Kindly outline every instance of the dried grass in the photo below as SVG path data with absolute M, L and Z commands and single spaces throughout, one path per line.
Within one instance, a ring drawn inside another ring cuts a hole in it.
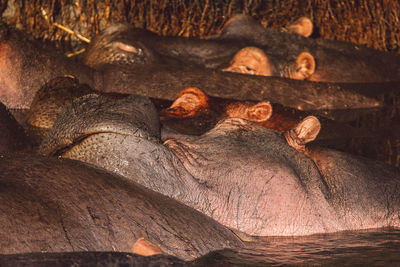
M 74 36 L 50 26 L 42 16 L 40 8 L 44 8 L 49 16 L 51 23 L 55 22 L 65 26 L 89 38 L 111 23 L 116 22 L 126 22 L 149 29 L 162 35 L 205 37 L 216 33 L 233 14 L 241 13 L 250 14 L 259 20 L 264 26 L 272 28 L 280 28 L 301 16 L 307 16 L 311 18 L 321 37 L 336 40 L 348 41 L 358 44 L 363 44 L 380 50 L 400 52 L 400 2 L 387 0 L 366 0 L 350 1 L 328 0 L 287 0 L 283 1 L 275 0 L 264 1 L 260 0 L 213 0 L 177 0 L 173 1 L 163 0 L 104 0 L 100 1 L 90 0 L 19 0 L 0 0 L 2 5 L 0 9 L 0 14 L 5 11 L 5 2 L 9 3 L 8 13 L 7 20 L 11 23 L 41 39 L 70 43 L 71 39 L 76 41 Z

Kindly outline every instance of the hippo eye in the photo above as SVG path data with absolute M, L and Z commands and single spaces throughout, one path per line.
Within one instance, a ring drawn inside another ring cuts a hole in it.
M 251 74 L 255 74 L 255 70 L 250 68 L 246 66 L 245 65 L 245 69 L 247 73 Z

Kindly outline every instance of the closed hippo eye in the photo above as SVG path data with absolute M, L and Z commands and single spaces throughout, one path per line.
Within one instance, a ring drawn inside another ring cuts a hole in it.
M 253 75 L 255 74 L 255 70 L 247 66 L 244 66 L 246 73 Z
M 225 71 L 235 72 L 253 75 L 270 76 L 272 75 L 271 66 L 268 58 L 262 50 L 256 47 L 245 47 L 236 53 L 229 67 L 222 70 Z

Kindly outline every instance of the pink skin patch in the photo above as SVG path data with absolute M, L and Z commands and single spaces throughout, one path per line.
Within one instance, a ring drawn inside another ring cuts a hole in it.
M 117 48 L 118 48 L 124 51 L 132 53 L 137 53 L 137 52 L 136 48 L 130 45 L 129 45 L 119 42 L 116 43 Z
M 23 98 L 21 88 L 19 82 L 19 77 L 20 63 L 16 57 L 12 50 L 8 45 L 4 43 L 0 43 L 0 101 L 4 104 L 9 108 L 30 108 L 28 107 L 24 107 L 23 102 Z

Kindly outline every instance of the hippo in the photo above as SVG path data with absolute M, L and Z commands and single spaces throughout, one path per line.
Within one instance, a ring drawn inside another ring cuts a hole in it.
M 156 109 L 149 100 L 139 96 L 130 96 L 124 99 L 114 100 L 94 95 L 88 95 L 78 99 L 58 117 L 47 137 L 41 145 L 39 153 L 79 160 L 113 171 L 198 210 L 224 225 L 250 236 L 289 236 L 383 227 L 399 227 L 399 195 L 400 175 L 399 170 L 383 164 L 329 150 L 330 155 L 319 149 L 311 158 L 300 148 L 319 134 L 320 124 L 307 117 L 289 132 L 289 138 L 242 118 L 227 118 L 216 124 L 214 128 L 199 136 L 193 136 L 162 132 L 160 140 Z
M 2 189 L 0 193 L 0 219 L 2 227 L 0 231 L 0 254 L 44 252 L 65 252 L 104 251 L 131 252 L 149 255 L 164 253 L 186 260 L 191 260 L 214 250 L 226 248 L 240 248 L 244 243 L 232 231 L 199 212 L 172 199 L 145 188 L 125 178 L 77 161 L 45 157 L 33 154 L 19 154 L 0 156 L 0 183 Z
M 311 81 L 328 82 L 371 82 L 369 83 L 396 81 L 400 81 L 400 57 L 397 53 L 383 52 L 357 45 L 343 42 L 320 39 L 312 39 L 301 36 L 264 29 L 261 25 L 256 27 L 257 22 L 249 16 L 242 15 L 231 18 L 234 22 L 229 23 L 221 32 L 219 39 L 234 41 L 238 39 L 247 41 L 249 45 L 240 49 L 233 57 L 229 66 L 222 70 L 256 75 L 277 76 L 295 79 L 306 79 Z M 255 33 L 247 30 L 256 28 Z
M 157 63 L 176 64 L 190 64 L 203 67 L 211 68 L 215 68 L 229 61 L 232 56 L 245 44 L 239 41 L 234 43 L 223 40 L 209 40 L 194 38 L 167 36 L 160 36 L 150 31 L 143 29 L 134 27 L 128 24 L 116 24 L 110 26 L 99 34 L 95 36 L 85 51 L 83 61 L 87 65 L 93 67 L 97 67 L 104 64 L 125 65 L 145 65 Z
M 139 40 L 148 37 L 156 37 L 151 32 L 138 28 L 134 28 L 126 24 L 116 24 L 108 27 L 103 31 L 92 39 L 85 51 L 83 61 L 85 64 L 91 67 L 95 67 L 106 63 L 120 65 L 143 65 L 154 64 L 163 62 L 161 55 L 160 55 L 146 44 Z M 143 36 L 139 39 L 133 38 L 137 36 Z

